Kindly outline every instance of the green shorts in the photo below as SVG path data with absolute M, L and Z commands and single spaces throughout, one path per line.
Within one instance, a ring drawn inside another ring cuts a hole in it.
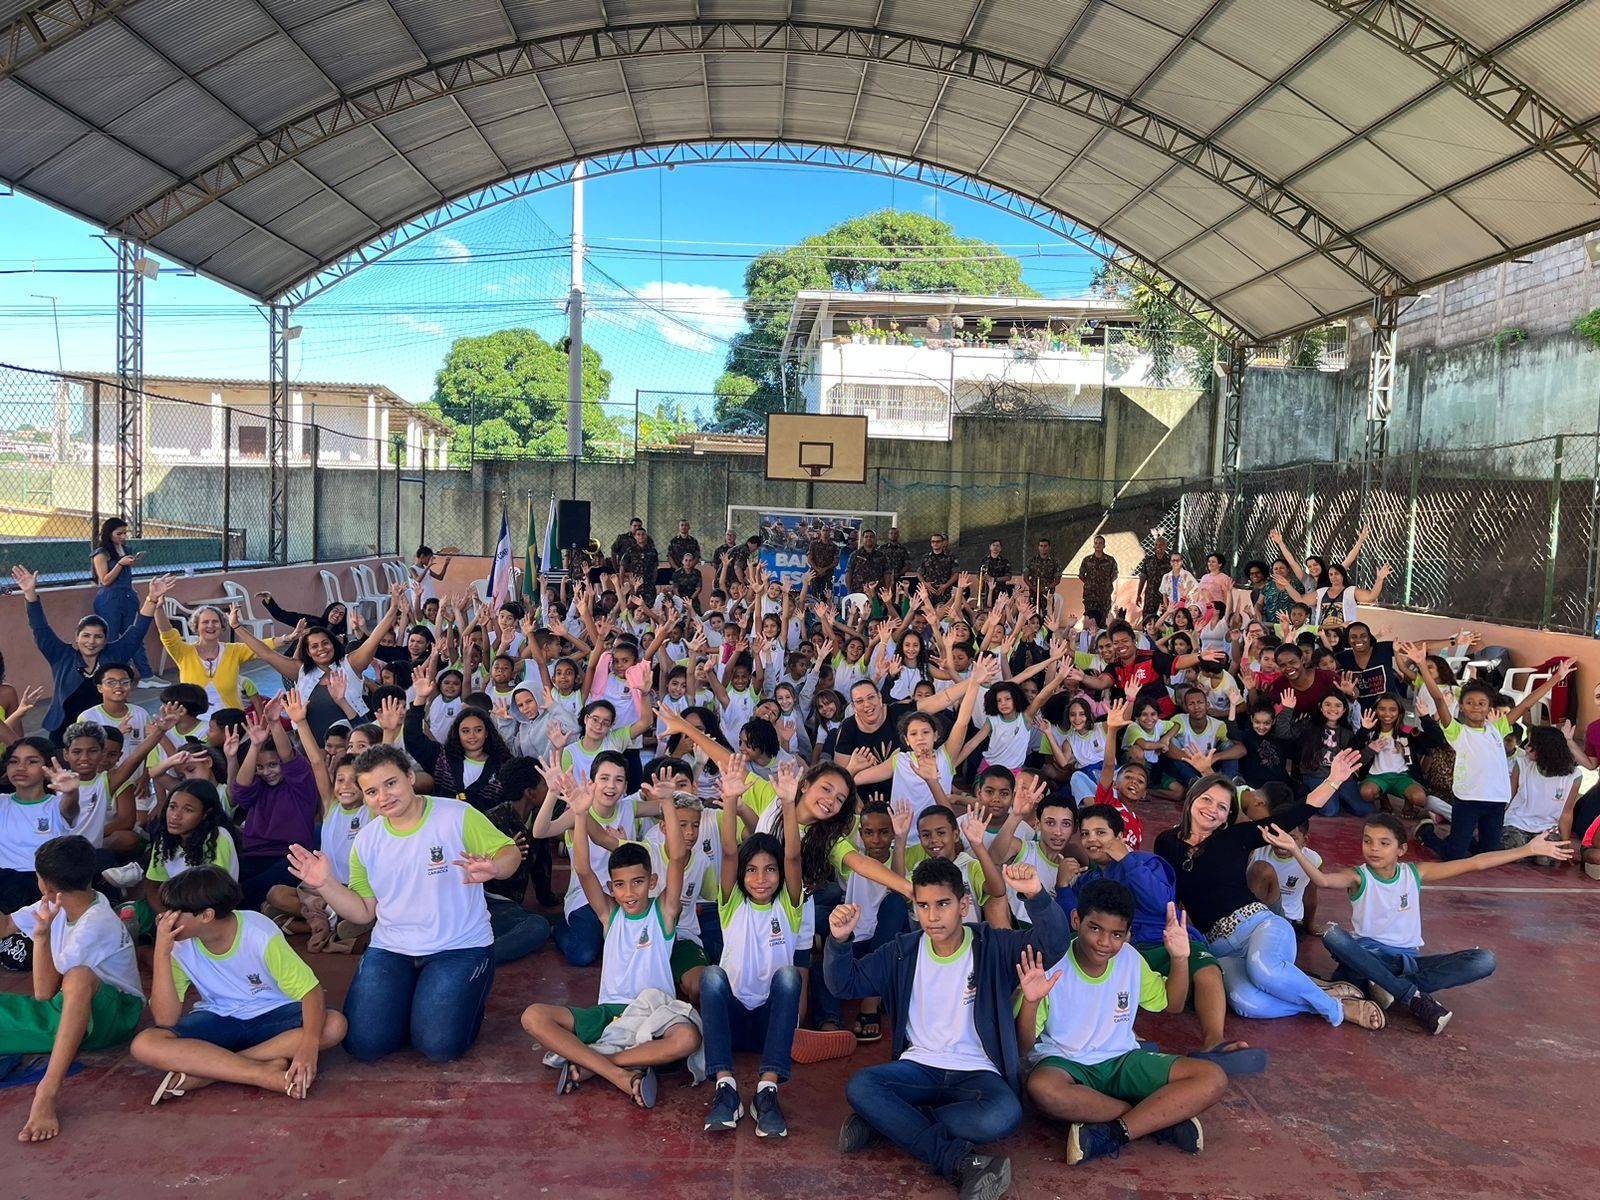
M 1378 787 L 1380 793 L 1398 797 L 1403 799 L 1408 789 L 1417 786 L 1421 783 L 1406 771 L 1396 773 L 1376 773 L 1369 775 L 1364 782 L 1369 782 Z
M 36 1001 L 30 994 L 0 994 L 0 1054 L 42 1054 L 52 1051 L 62 1014 L 63 994 L 59 993 L 47 1001 Z M 144 1009 L 144 1000 L 101 981 L 92 997 L 88 1026 L 80 1048 L 84 1050 L 96 1050 L 123 1044 L 132 1039 Z
M 1134 1050 L 1111 1059 L 1091 1065 L 1079 1064 L 1057 1057 L 1045 1057 L 1035 1067 L 1053 1067 L 1069 1074 L 1076 1082 L 1101 1094 L 1132 1104 L 1138 1104 L 1167 1084 L 1173 1067 L 1181 1056 Z
M 1137 943 L 1136 948 L 1149 966 L 1159 974 L 1166 976 L 1171 973 L 1171 958 L 1163 942 Z M 1189 968 L 1191 977 L 1206 967 L 1220 967 L 1217 960 L 1202 943 L 1191 937 Z
M 573 1033 L 584 1045 L 592 1045 L 600 1039 L 606 1028 L 624 1012 L 629 1005 L 620 1003 L 604 1003 L 589 1007 L 581 1008 L 571 1007 L 567 1008 L 573 1017 Z
M 683 976 L 693 969 L 707 967 L 709 961 L 704 948 L 687 937 L 679 936 L 675 940 L 670 962 L 674 984 L 681 982 Z

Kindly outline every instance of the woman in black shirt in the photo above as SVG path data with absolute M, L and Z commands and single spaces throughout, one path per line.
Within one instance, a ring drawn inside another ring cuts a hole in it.
M 1336 1026 L 1349 1019 L 1365 1028 L 1382 1028 L 1383 1012 L 1351 985 L 1325 984 L 1308 976 L 1296 966 L 1296 934 L 1289 922 L 1260 903 L 1249 888 L 1246 875 L 1250 855 L 1265 844 L 1261 827 L 1272 822 L 1292 829 L 1321 808 L 1360 765 L 1361 754 L 1346 749 L 1333 760 L 1327 780 L 1301 802 L 1280 811 L 1266 822 L 1234 822 L 1236 788 L 1233 780 L 1215 773 L 1204 776 L 1189 787 L 1179 825 L 1157 836 L 1154 852 L 1174 867 L 1178 897 L 1195 927 L 1206 932 L 1211 950 L 1222 967 L 1230 1004 L 1236 1013 L 1250 1018 L 1273 1018 L 1304 1013 L 1318 1014 Z

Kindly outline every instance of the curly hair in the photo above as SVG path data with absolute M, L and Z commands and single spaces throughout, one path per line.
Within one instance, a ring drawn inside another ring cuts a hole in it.
M 188 834 L 180 836 L 169 832 L 164 818 L 156 821 L 151 835 L 152 862 L 164 861 L 181 852 L 187 867 L 197 867 L 215 861 L 219 838 L 225 834 L 233 839 L 236 858 L 240 841 L 239 833 L 228 814 L 216 786 L 203 780 L 188 780 L 171 791 L 169 800 L 185 792 L 199 802 L 202 812 L 200 824 Z

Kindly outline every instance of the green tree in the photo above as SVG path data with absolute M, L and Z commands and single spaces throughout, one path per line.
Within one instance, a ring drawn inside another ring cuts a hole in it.
M 793 301 L 800 290 L 845 290 L 1031 296 L 1038 294 L 1022 281 L 1020 262 L 986 241 L 958 236 L 951 225 L 922 214 L 885 209 L 841 222 L 786 249 L 770 251 L 753 260 L 745 272 L 745 313 L 750 329 L 736 336 L 727 358 L 727 371 L 717 383 L 716 420 L 734 426 L 754 423 L 749 415 L 783 410 L 785 397 L 799 396 L 798 371 L 780 364 L 779 357 Z
M 430 405 L 453 426 L 452 457 L 459 462 L 468 462 L 471 455 L 559 457 L 565 453 L 568 357 L 567 339 L 547 342 L 536 330 L 514 327 L 484 335 L 458 338 L 453 342 L 437 375 Z M 632 450 L 631 430 L 624 438 L 621 422 L 605 408 L 613 378 L 594 346 L 583 346 L 583 422 L 586 458 L 612 458 Z

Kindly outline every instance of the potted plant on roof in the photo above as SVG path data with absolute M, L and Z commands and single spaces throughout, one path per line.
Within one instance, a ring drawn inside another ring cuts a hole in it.
M 983 348 L 988 348 L 994 324 L 993 318 L 986 315 L 980 317 L 978 321 L 978 345 Z
M 852 321 L 847 324 L 850 332 L 850 343 L 859 345 L 863 343 L 865 339 L 863 331 L 864 327 L 862 321 Z

